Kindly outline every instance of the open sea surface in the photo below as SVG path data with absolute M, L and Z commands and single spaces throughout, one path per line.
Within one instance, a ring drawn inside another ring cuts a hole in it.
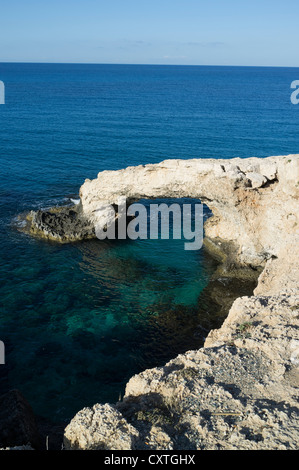
M 199 306 L 204 300 L 200 296 L 217 266 L 203 251 L 185 251 L 182 240 L 91 241 L 62 245 L 33 238 L 16 229 L 16 216 L 26 211 L 66 204 L 78 198 L 79 189 L 86 178 L 94 179 L 101 170 L 112 170 L 174 158 L 222 158 L 282 155 L 299 152 L 299 107 L 291 103 L 291 82 L 299 79 L 299 68 L 120 65 L 40 64 L 1 63 L 0 78 L 5 84 L 5 105 L 0 105 L 0 338 L 5 344 L 5 365 L 0 365 L 0 394 L 14 388 L 20 390 L 38 415 L 56 421 L 68 420 L 82 408 L 100 402 L 114 403 L 123 395 L 125 383 L 133 375 L 146 368 L 162 365 L 180 352 L 201 346 L 202 325 L 218 326 L 219 320 L 208 310 L 204 316 Z

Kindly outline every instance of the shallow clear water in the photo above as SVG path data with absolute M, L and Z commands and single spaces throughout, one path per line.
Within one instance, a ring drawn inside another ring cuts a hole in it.
M 0 79 L 6 84 L 6 104 L 0 107 L 0 232 L 1 236 L 0 257 L 0 338 L 6 346 L 6 365 L 0 367 L 0 392 L 16 387 L 23 392 L 37 414 L 56 420 L 68 419 L 81 408 L 102 401 L 116 402 L 126 382 L 136 372 L 163 363 L 180 352 L 200 344 L 199 328 L 205 323 L 214 324 L 209 311 L 207 321 L 199 307 L 204 300 L 199 297 L 215 269 L 215 263 L 202 251 L 185 251 L 182 240 L 91 241 L 66 245 L 59 245 L 32 238 L 16 230 L 14 222 L 18 214 L 28 210 L 69 203 L 71 198 L 77 198 L 79 189 L 85 178 L 94 178 L 100 170 L 124 168 L 129 165 L 153 163 L 169 158 L 227 158 L 299 153 L 298 110 L 290 101 L 290 82 L 299 78 L 298 69 L 223 67 L 187 67 L 41 64 L 0 64 Z

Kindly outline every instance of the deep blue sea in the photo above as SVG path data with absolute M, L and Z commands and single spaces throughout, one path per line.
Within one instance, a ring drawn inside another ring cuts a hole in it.
M 185 251 L 181 240 L 92 241 L 64 245 L 38 240 L 15 229 L 16 216 L 25 211 L 67 204 L 78 197 L 79 188 L 86 178 L 94 179 L 101 170 L 114 170 L 133 165 L 152 163 L 171 158 L 223 158 L 279 155 L 299 152 L 299 107 L 290 103 L 291 81 L 299 79 L 299 68 L 106 65 L 53 64 L 0 64 L 0 78 L 5 84 L 5 105 L 0 105 L 0 260 L 0 338 L 5 344 L 5 365 L 0 365 L 0 395 L 13 387 L 20 390 L 38 415 L 58 421 L 69 419 L 80 409 L 98 402 L 116 402 L 123 393 L 125 384 L 132 375 L 146 368 L 161 365 L 178 353 L 200 345 L 198 327 L 214 324 L 213 312 L 199 313 L 200 295 L 217 267 L 203 251 Z

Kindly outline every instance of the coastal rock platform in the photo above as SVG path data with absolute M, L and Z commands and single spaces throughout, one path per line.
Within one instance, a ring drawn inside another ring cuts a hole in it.
M 114 203 L 120 194 L 134 200 L 146 197 L 196 197 L 207 203 L 214 213 L 205 226 L 206 243 L 212 252 L 222 260 L 227 274 L 237 266 L 263 269 L 253 296 L 236 298 L 221 329 L 210 331 L 202 349 L 185 352 L 161 367 L 146 370 L 132 377 L 127 384 L 124 398 L 116 404 L 94 405 L 101 408 L 101 438 L 94 423 L 90 428 L 90 415 L 97 416 L 94 410 L 87 407 L 78 413 L 64 430 L 65 449 L 121 449 L 124 444 L 126 449 L 182 449 L 186 450 L 249 449 L 297 449 L 299 440 L 299 297 L 298 290 L 299 272 L 298 265 L 299 255 L 298 204 L 299 188 L 298 155 L 263 159 L 255 159 L 171 161 L 113 172 L 101 172 L 96 180 L 85 182 L 80 191 L 83 212 L 96 222 L 96 209 L 103 203 Z M 126 430 L 126 439 L 119 440 L 115 431 L 115 418 L 119 415 L 119 426 Z M 105 413 L 114 415 L 113 427 L 107 419 L 104 431 Z M 95 438 L 90 438 L 91 428 Z M 83 439 L 87 432 L 89 439 Z
M 210 159 L 168 160 L 155 165 L 143 165 L 122 170 L 101 172 L 95 180 L 86 180 L 80 190 L 80 212 L 90 227 L 109 225 L 111 215 L 104 207 L 117 204 L 120 196 L 132 202 L 145 198 L 196 198 L 208 205 L 214 215 L 205 222 L 205 248 L 221 262 L 219 275 L 247 276 L 248 271 L 259 272 L 258 282 L 252 296 L 239 297 L 234 301 L 222 326 L 208 334 L 202 348 L 185 352 L 161 367 L 146 370 L 132 377 L 127 384 L 124 397 L 117 403 L 96 404 L 91 408 L 84 408 L 73 418 L 64 431 L 64 448 L 86 450 L 92 449 L 221 450 L 262 449 L 293 450 L 298 448 L 299 436 L 299 295 L 298 291 L 299 271 L 299 155 L 223 160 Z

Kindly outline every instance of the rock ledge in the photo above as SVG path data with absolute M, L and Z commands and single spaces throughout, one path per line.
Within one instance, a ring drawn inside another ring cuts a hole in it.
M 299 388 L 299 300 L 298 288 L 299 272 L 298 192 L 299 188 L 298 155 L 257 159 L 170 161 L 113 172 L 101 172 L 96 180 L 85 182 L 80 191 L 83 211 L 94 222 L 94 210 L 103 202 L 113 203 L 120 194 L 135 200 L 142 197 L 197 197 L 208 203 L 214 214 L 205 227 L 208 242 L 226 262 L 226 271 L 238 265 L 263 268 L 253 296 L 238 298 L 233 304 L 225 321 L 220 329 L 211 331 L 207 337 L 203 348 L 181 354 L 162 367 L 146 370 L 130 378 L 122 401 L 114 404 L 97 405 L 80 411 L 66 427 L 64 437 L 66 449 L 92 450 L 100 442 L 100 449 L 211 450 L 262 450 L 294 450 L 298 448 L 299 436 L 298 408 Z M 100 414 L 96 426 L 90 424 L 90 418 L 95 409 Z M 235 248 L 222 250 L 222 243 Z M 79 437 L 88 435 L 89 439 Z

